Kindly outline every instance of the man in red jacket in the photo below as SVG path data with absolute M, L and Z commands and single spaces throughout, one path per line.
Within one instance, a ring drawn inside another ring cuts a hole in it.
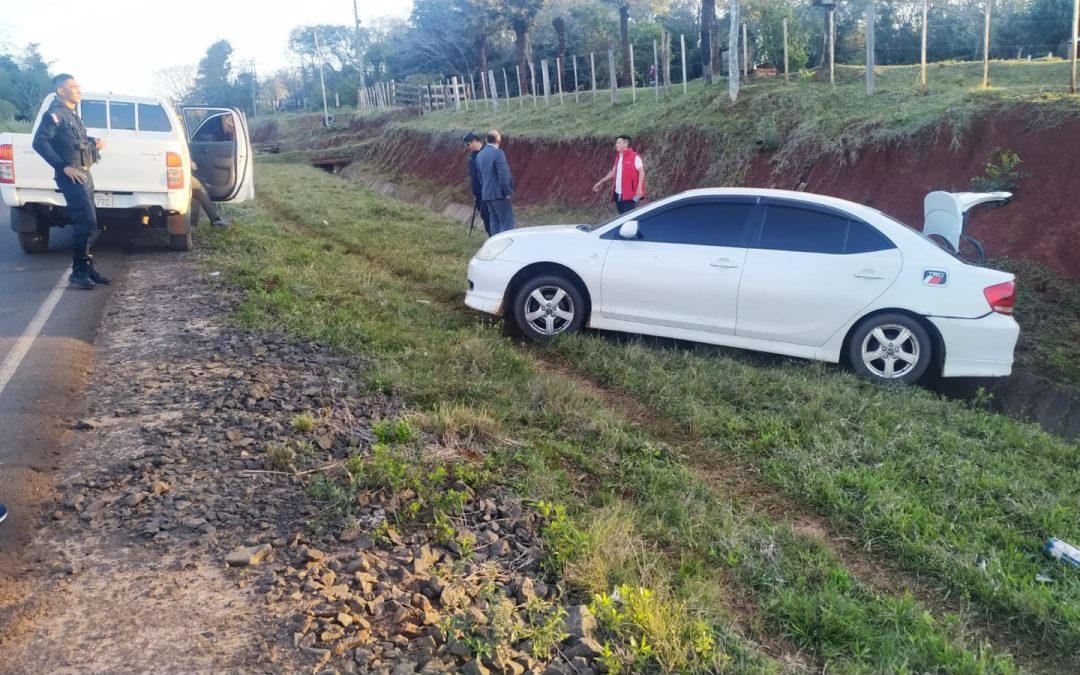
M 645 173 L 641 157 L 631 148 L 631 137 L 624 135 L 620 135 L 615 142 L 615 148 L 617 155 L 615 163 L 611 171 L 593 185 L 593 191 L 598 192 L 602 185 L 609 180 L 614 180 L 612 198 L 619 213 L 623 214 L 633 209 L 644 196 Z

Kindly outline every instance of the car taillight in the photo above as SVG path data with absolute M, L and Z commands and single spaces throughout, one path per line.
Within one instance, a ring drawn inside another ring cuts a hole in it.
M 0 183 L 7 184 L 12 184 L 15 182 L 14 161 L 13 145 L 9 144 L 2 144 L 0 147 Z
M 984 296 L 989 304 L 993 312 L 1009 315 L 1013 314 L 1015 302 L 1015 285 L 1014 281 L 1008 281 L 990 286 L 984 289 Z
M 184 180 L 182 160 L 181 156 L 177 153 L 173 152 L 166 152 L 167 178 L 167 185 L 168 189 L 182 189 L 184 186 Z

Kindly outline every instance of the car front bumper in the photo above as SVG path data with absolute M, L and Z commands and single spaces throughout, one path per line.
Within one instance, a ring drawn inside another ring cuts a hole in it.
M 505 309 L 504 302 L 506 290 L 512 278 L 521 268 L 520 263 L 496 260 L 479 260 L 474 258 L 470 262 L 468 269 L 468 288 L 465 298 L 466 305 L 474 309 L 499 316 L 503 314 Z
M 977 319 L 965 319 L 930 317 L 931 321 L 941 334 L 945 345 L 945 358 L 942 370 L 942 377 L 998 377 L 1011 375 L 1015 348 L 1019 334 L 1019 326 L 1011 316 L 996 313 L 992 313 Z

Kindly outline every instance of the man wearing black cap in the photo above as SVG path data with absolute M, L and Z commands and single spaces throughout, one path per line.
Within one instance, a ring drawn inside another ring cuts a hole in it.
M 477 210 L 482 220 L 486 234 L 491 237 L 490 221 L 488 208 L 482 198 L 482 183 L 476 161 L 477 154 L 483 147 L 483 139 L 473 132 L 468 132 L 463 138 L 464 145 L 469 153 L 468 168 L 471 190 L 474 197 L 474 217 Z

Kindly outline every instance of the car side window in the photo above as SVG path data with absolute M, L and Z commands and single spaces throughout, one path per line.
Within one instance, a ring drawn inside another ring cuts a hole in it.
M 114 101 L 110 101 L 109 105 L 111 128 L 113 130 L 136 130 L 135 117 L 135 104 L 131 102 Z
M 107 129 L 106 103 L 101 100 L 83 100 L 81 103 L 81 117 L 86 128 Z
M 700 201 L 671 207 L 654 214 L 648 214 L 639 220 L 640 239 L 648 242 L 713 246 L 746 247 L 748 238 L 748 222 L 757 205 L 750 201 Z
M 140 131 L 163 132 L 168 132 L 172 130 L 172 126 L 164 109 L 160 104 L 150 104 L 138 103 L 138 124 Z
M 866 223 L 852 220 L 849 224 L 848 233 L 844 251 L 847 254 L 854 254 L 874 252 L 896 248 L 895 244 L 875 228 Z
M 832 254 L 842 254 L 844 250 L 849 220 L 841 215 L 790 206 L 769 204 L 766 209 L 761 235 L 757 248 L 786 251 Z

